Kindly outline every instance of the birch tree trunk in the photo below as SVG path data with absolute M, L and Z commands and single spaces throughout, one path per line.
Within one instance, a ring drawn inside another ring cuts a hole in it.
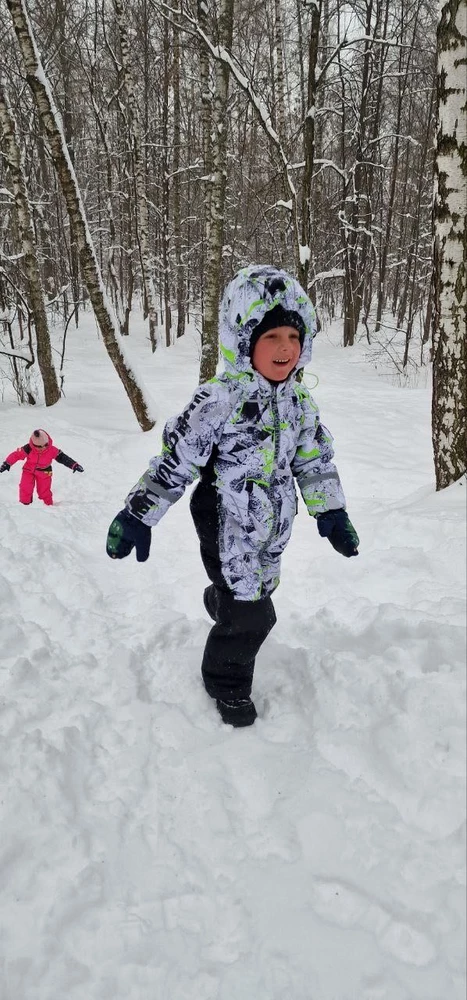
M 314 169 L 315 149 L 316 82 L 321 11 L 321 0 L 311 7 L 311 20 L 308 51 L 307 107 L 304 126 L 304 166 L 301 197 L 301 238 L 299 280 L 303 288 L 307 289 L 311 254 L 312 236 L 312 181 Z
M 200 376 L 200 381 L 204 382 L 213 377 L 216 370 L 218 355 L 218 314 L 221 276 L 226 182 L 227 124 L 227 107 L 229 80 L 229 67 L 223 62 L 217 61 L 215 73 L 216 78 L 212 138 L 213 162 L 213 177 L 207 245 L 207 268 Z M 234 0 L 221 0 L 219 7 L 219 45 L 230 51 L 232 43 Z
M 157 310 L 154 283 L 153 266 L 149 249 L 149 222 L 145 170 L 142 152 L 141 133 L 136 94 L 131 69 L 130 48 L 126 20 L 125 6 L 122 0 L 114 0 L 114 5 L 119 34 L 123 76 L 127 96 L 129 141 L 133 168 L 136 202 L 137 237 L 141 267 L 143 284 L 144 314 L 149 320 L 149 334 L 152 350 L 156 351 Z
M 171 328 L 172 324 L 170 302 L 170 193 L 169 170 L 169 142 L 170 56 L 171 51 L 168 20 L 164 17 L 163 24 L 163 74 L 162 97 L 161 132 L 161 185 L 163 202 L 160 238 L 161 238 L 162 280 L 162 306 L 161 310 L 164 319 L 165 341 L 167 347 L 171 346 Z
M 210 206 L 212 191 L 212 179 L 213 171 L 211 137 L 213 108 L 213 99 L 210 76 L 210 66 L 208 48 L 200 41 L 199 46 L 199 67 L 201 106 L 200 111 L 201 136 L 203 167 L 203 173 L 202 188 L 205 218 L 204 231 L 202 237 L 201 272 L 201 302 L 202 316 L 204 316 L 204 302 L 206 271 L 206 242 L 209 238 L 210 216 Z M 208 12 L 205 0 L 197 0 L 197 22 L 204 35 L 208 34 Z
M 95 0 L 93 40 L 93 54 L 87 76 L 89 85 L 90 97 L 95 119 L 96 151 L 98 155 L 100 141 L 102 148 L 105 170 L 105 202 L 109 227 L 110 245 L 107 255 L 107 271 L 109 280 L 111 296 L 118 321 L 121 335 L 129 332 L 125 328 L 125 318 L 123 298 L 124 280 L 118 280 L 116 261 L 117 231 L 114 214 L 113 204 L 114 200 L 114 187 L 112 165 L 112 157 L 108 134 L 108 119 L 103 107 L 98 106 L 98 84 L 96 68 L 98 64 L 97 26 L 98 22 L 97 0 Z M 120 260 L 122 252 L 120 248 Z
M 286 114 L 285 81 L 284 52 L 282 5 L 281 0 L 275 0 L 274 5 L 274 40 L 275 62 L 275 86 L 276 92 L 275 109 L 275 126 L 282 144 L 286 146 Z
M 173 165 L 174 187 L 173 201 L 175 258 L 176 264 L 176 287 L 177 321 L 176 335 L 177 339 L 185 333 L 186 301 L 184 270 L 182 255 L 182 226 L 181 203 L 181 179 L 180 175 L 181 155 L 181 111 L 180 88 L 180 40 L 178 27 L 173 28 L 173 144 Z
M 57 60 L 60 68 L 61 78 L 61 112 L 65 141 L 72 167 L 75 168 L 75 151 L 73 117 L 71 107 L 71 63 L 67 49 L 68 35 L 71 27 L 67 20 L 67 8 L 71 5 L 65 0 L 55 0 L 55 13 L 57 36 Z M 79 270 L 79 254 L 75 234 L 71 224 L 70 229 L 70 244 L 69 248 L 71 281 L 73 300 L 75 325 L 78 329 L 79 319 L 80 293 Z
M 9 168 L 16 210 L 19 234 L 23 256 L 23 263 L 28 285 L 30 308 L 33 316 L 36 333 L 37 359 L 44 387 L 44 395 L 46 406 L 50 406 L 57 402 L 60 397 L 60 391 L 52 359 L 50 338 L 40 271 L 36 253 L 36 245 L 32 213 L 27 191 L 23 160 L 15 122 L 4 81 L 0 76 L 0 129 L 3 140 L 3 154 Z
M 434 206 L 434 294 L 432 427 L 436 484 L 438 491 L 454 482 L 467 470 L 466 428 L 467 404 L 466 352 L 467 304 L 467 119 L 466 94 L 467 0 L 449 0 L 441 6 L 438 28 L 438 118 L 435 197 Z
M 144 431 L 154 427 L 154 420 L 150 417 L 146 400 L 133 372 L 126 363 L 115 324 L 110 303 L 107 297 L 86 218 L 77 179 L 69 157 L 59 117 L 40 58 L 24 0 L 6 0 L 25 65 L 27 82 L 34 96 L 39 113 L 42 119 L 79 252 L 80 266 L 107 352 L 121 380 L 140 426 Z
M 39 120 L 39 126 L 37 138 L 37 170 L 36 175 L 45 197 L 38 199 L 36 227 L 36 234 L 42 249 L 43 285 L 48 299 L 53 298 L 57 288 L 58 278 L 58 273 L 56 265 L 57 247 L 51 235 L 51 217 L 53 213 L 51 191 L 53 185 L 50 180 L 50 172 L 47 162 L 42 124 Z
M 379 256 L 379 269 L 377 303 L 375 326 L 375 333 L 379 332 L 381 325 L 382 314 L 385 303 L 387 266 L 394 217 L 396 187 L 400 165 L 399 158 L 400 137 L 402 114 L 405 96 L 409 82 L 409 71 L 412 54 L 415 47 L 415 38 L 418 21 L 416 17 L 410 46 L 406 55 L 403 45 L 400 47 L 398 59 L 398 91 L 397 108 L 394 132 L 394 145 L 392 157 L 391 175 L 387 200 L 387 211 L 384 235 Z M 402 6 L 401 13 L 401 38 L 404 38 L 404 22 L 405 10 Z
M 370 98 L 370 88 L 374 57 L 371 38 L 371 28 L 373 12 L 373 0 L 367 0 L 364 50 L 358 117 L 355 128 L 356 157 L 351 179 L 353 189 L 351 196 L 347 194 L 342 207 L 344 225 L 342 231 L 345 238 L 344 251 L 345 272 L 344 287 L 344 346 L 350 346 L 354 344 L 362 306 L 364 285 L 364 255 L 362 245 L 367 243 L 366 232 L 370 232 L 371 220 L 371 213 L 366 189 L 367 173 L 365 162 L 366 133 L 368 125 L 368 106 Z

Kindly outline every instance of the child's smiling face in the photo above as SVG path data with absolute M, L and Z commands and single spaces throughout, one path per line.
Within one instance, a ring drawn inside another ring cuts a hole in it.
M 298 362 L 301 352 L 301 348 L 299 332 L 294 327 L 282 326 L 268 330 L 260 336 L 254 347 L 252 357 L 252 365 L 262 376 L 271 381 L 282 381 L 286 379 Z

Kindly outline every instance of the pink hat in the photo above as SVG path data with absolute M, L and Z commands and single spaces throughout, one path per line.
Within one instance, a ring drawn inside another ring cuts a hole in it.
M 33 446 L 43 446 L 49 444 L 49 435 L 42 429 L 35 429 L 30 437 L 30 441 L 29 443 Z

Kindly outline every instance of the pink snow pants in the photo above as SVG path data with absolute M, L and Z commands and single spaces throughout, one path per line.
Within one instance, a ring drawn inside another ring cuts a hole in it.
M 46 505 L 53 505 L 53 499 L 51 490 L 52 476 L 51 472 L 38 471 L 32 472 L 23 470 L 19 485 L 19 499 L 22 504 L 31 504 L 34 490 L 34 486 L 36 486 L 38 498 L 42 500 Z

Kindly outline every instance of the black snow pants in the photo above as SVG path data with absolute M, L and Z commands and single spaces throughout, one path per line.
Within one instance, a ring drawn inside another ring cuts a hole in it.
M 204 652 L 201 670 L 206 690 L 211 697 L 225 699 L 248 698 L 251 692 L 256 654 L 277 620 L 270 595 L 255 601 L 237 601 L 222 576 L 219 552 L 219 527 L 216 490 L 212 484 L 201 481 L 192 494 L 190 508 L 200 542 L 201 558 L 212 584 L 205 592 L 205 603 L 215 623 L 209 634 Z

